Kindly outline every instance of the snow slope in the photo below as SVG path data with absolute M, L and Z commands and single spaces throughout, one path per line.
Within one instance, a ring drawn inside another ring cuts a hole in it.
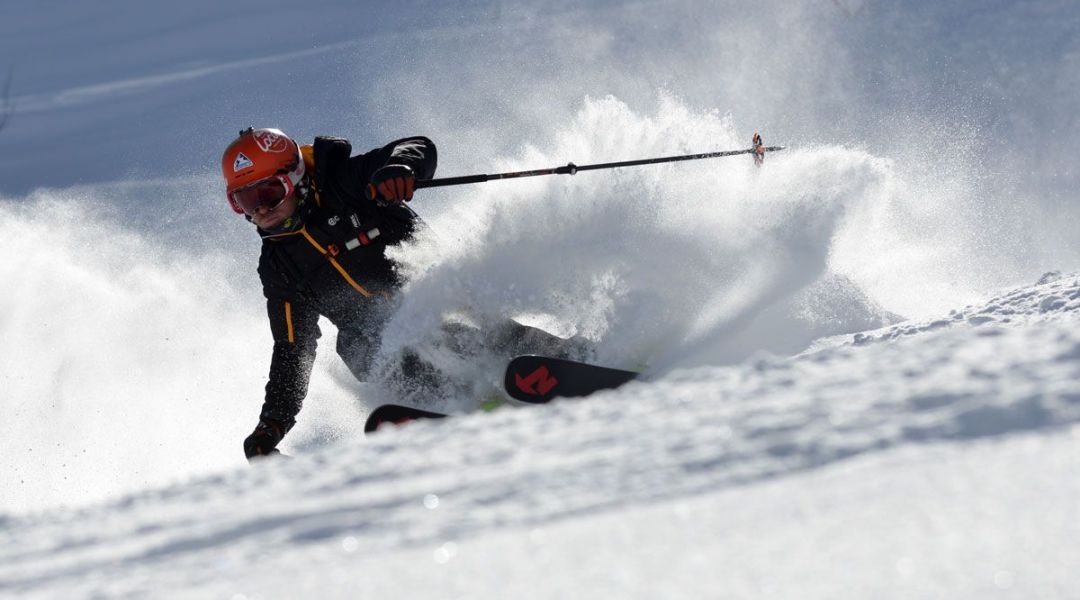
M 735 366 L 682 370 L 581 401 L 420 423 L 305 456 L 144 492 L 85 509 L 5 519 L 1 577 L 4 590 L 19 596 L 157 595 L 291 597 L 304 595 L 400 597 L 507 595 L 558 597 L 568 594 L 765 596 L 994 596 L 1015 587 L 1023 595 L 1067 597 L 1074 579 L 1077 486 L 1070 474 L 1077 466 L 1080 412 L 1080 278 L 1075 275 L 1010 293 L 963 312 L 994 319 L 977 325 L 958 317 L 897 327 L 787 359 L 763 358 Z
M 11 70 L 11 118 L 0 132 L 0 282 L 0 407 L 5 415 L 0 433 L 0 594 L 21 597 L 698 597 L 1070 597 L 1075 563 L 1080 282 L 1075 195 L 1080 12 L 1073 2 L 813 2 L 372 3 L 196 2 L 162 6 L 123 0 L 48 2 L 0 5 L 0 76 Z M 270 345 L 254 265 L 259 241 L 223 204 L 216 162 L 236 129 L 249 124 L 277 125 L 300 138 L 344 134 L 363 150 L 400 135 L 424 133 L 439 142 L 441 176 L 744 147 L 755 129 L 788 150 L 768 157 L 764 169 L 730 159 L 426 191 L 413 202 L 430 227 L 395 255 L 410 281 L 381 348 L 384 360 L 412 345 L 473 388 L 434 400 L 448 410 L 468 406 L 498 383 L 500 356 L 462 361 L 435 346 L 438 319 L 447 313 L 482 321 L 512 316 L 595 342 L 600 362 L 647 368 L 641 381 L 585 401 L 421 423 L 366 438 L 359 431 L 365 412 L 382 397 L 381 381 L 358 385 L 332 352 L 334 331 L 327 330 L 301 420 L 284 445 L 297 459 L 248 467 L 238 443 L 255 423 Z

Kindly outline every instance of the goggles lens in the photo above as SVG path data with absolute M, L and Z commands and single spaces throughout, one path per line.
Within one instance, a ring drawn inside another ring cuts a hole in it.
M 260 207 L 268 210 L 273 210 L 291 194 L 293 190 L 292 182 L 283 177 L 274 177 L 250 185 L 235 191 L 230 195 L 234 202 L 249 216 L 254 215 Z

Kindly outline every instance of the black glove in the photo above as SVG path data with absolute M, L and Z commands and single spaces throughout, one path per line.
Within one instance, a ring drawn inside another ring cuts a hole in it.
M 263 418 L 252 433 L 244 440 L 244 448 L 245 454 L 249 461 L 257 457 L 270 455 L 279 453 L 276 447 L 290 427 L 289 425 L 273 419 Z
M 369 199 L 381 198 L 391 202 L 406 202 L 412 199 L 415 186 L 415 176 L 413 171 L 410 167 L 403 165 L 387 165 L 378 169 L 373 173 L 367 192 Z

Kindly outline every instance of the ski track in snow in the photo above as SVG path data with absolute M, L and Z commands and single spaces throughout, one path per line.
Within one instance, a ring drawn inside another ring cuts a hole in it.
M 953 313 L 948 319 L 901 324 L 788 358 L 760 357 L 739 366 L 676 371 L 657 380 L 639 382 L 580 401 L 560 401 L 548 406 L 466 416 L 442 422 L 419 423 L 291 461 L 274 461 L 71 512 L 49 512 L 0 520 L 0 591 L 21 595 L 62 590 L 83 596 L 98 591 L 151 594 L 161 582 L 193 572 L 219 573 L 229 561 L 245 565 L 274 548 L 275 563 L 294 570 L 340 551 L 341 539 L 360 557 L 466 541 L 497 531 L 550 526 L 577 515 L 604 513 L 776 480 L 857 456 L 933 442 L 960 442 L 1044 429 L 1067 429 L 1080 421 L 1080 328 L 1076 328 L 1080 278 L 1071 274 L 1014 291 Z M 993 322 L 972 317 L 992 315 Z

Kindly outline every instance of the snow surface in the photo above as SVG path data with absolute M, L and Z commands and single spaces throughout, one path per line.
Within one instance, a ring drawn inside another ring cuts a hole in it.
M 1076 218 L 1080 8 L 1073 2 L 793 2 L 389 3 L 190 2 L 177 4 L 54 1 L 0 5 L 0 77 L 11 67 L 11 116 L 0 133 L 0 281 L 0 404 L 5 414 L 0 435 L 0 597 L 373 597 L 377 598 L 568 597 L 1075 597 L 1080 494 L 1080 274 Z M 246 124 L 276 125 L 297 136 L 344 134 L 361 150 L 401 135 L 426 133 L 440 145 L 440 176 L 744 147 L 755 129 L 789 150 L 768 157 L 764 168 L 729 159 L 425 191 L 413 202 L 430 226 L 416 242 L 395 252 L 410 283 L 384 338 L 383 358 L 411 345 L 472 387 L 434 401 L 447 410 L 464 409 L 492 391 L 501 375 L 498 356 L 460 360 L 438 346 L 437 323 L 443 314 L 484 321 L 512 316 L 592 340 L 603 363 L 646 368 L 641 380 L 582 401 L 464 416 L 362 436 L 363 414 L 385 394 L 379 383 L 357 384 L 333 352 L 333 330 L 327 326 L 307 403 L 284 448 L 298 458 L 246 466 L 239 443 L 256 422 L 270 342 L 254 267 L 259 241 L 225 206 L 216 168 L 222 147 Z

